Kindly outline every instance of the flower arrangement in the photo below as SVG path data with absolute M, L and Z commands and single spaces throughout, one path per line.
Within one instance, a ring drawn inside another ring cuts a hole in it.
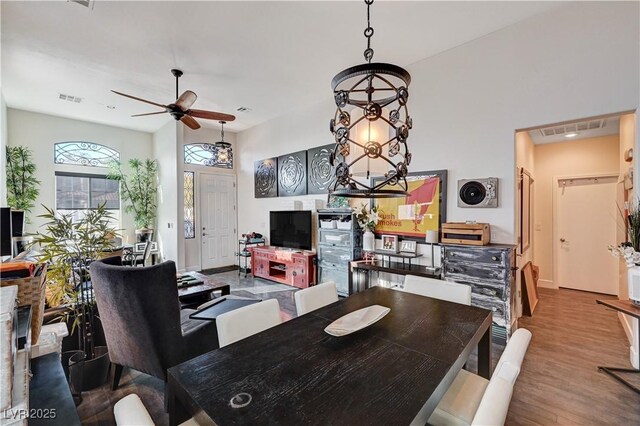
M 635 251 L 631 243 L 625 242 L 627 243 L 622 243 L 617 246 L 609 245 L 608 249 L 614 257 L 622 258 L 625 260 L 627 267 L 632 267 L 639 263 L 640 263 L 640 252 Z
M 380 215 L 382 211 L 379 207 L 375 206 L 371 207 L 368 207 L 367 204 L 362 204 L 358 210 L 356 216 L 356 218 L 360 226 L 366 230 L 373 232 L 376 226 L 380 220 Z
M 634 203 L 629 202 L 629 207 L 626 215 L 619 209 L 621 216 L 627 221 L 626 225 L 627 241 L 621 243 L 617 246 L 610 245 L 608 249 L 613 256 L 623 258 L 629 268 L 640 264 L 640 199 Z

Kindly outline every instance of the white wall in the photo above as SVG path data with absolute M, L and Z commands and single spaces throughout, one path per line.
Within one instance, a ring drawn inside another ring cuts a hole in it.
M 195 198 L 195 228 L 196 230 L 194 239 L 184 239 L 184 215 L 180 215 L 180 229 L 178 237 L 184 241 L 184 246 L 185 270 L 190 271 L 194 271 L 201 270 L 201 248 L 202 244 L 201 237 L 200 206 L 201 208 L 199 192 L 200 177 L 202 173 L 225 174 L 235 175 L 239 162 L 237 154 L 236 143 L 236 134 L 225 130 L 225 135 L 224 140 L 232 145 L 232 149 L 234 153 L 234 169 L 228 169 L 218 168 L 188 164 L 184 164 L 184 152 L 182 149 L 178 154 L 178 161 L 181 166 L 181 171 L 191 171 L 195 172 L 194 192 Z M 200 143 L 214 143 L 220 140 L 220 130 L 215 129 L 203 128 L 194 131 L 182 125 L 183 131 L 183 144 Z M 183 194 L 184 183 L 183 180 L 183 173 L 179 177 L 179 182 L 180 194 Z M 183 212 L 184 204 L 184 197 L 181 196 L 179 209 Z
M 494 242 L 515 243 L 515 173 L 514 130 L 583 117 L 634 109 L 638 107 L 639 41 L 638 3 L 585 3 L 572 3 L 406 67 L 412 76 L 409 109 L 415 123 L 408 143 L 413 154 L 412 171 L 445 169 L 449 171 L 447 217 L 449 221 L 475 220 L 492 224 Z M 267 215 L 282 199 L 254 199 L 253 194 L 253 161 L 333 142 L 327 125 L 335 110 L 327 80 L 327 100 L 309 108 L 297 109 L 295 105 L 283 117 L 262 124 L 238 134 L 239 166 L 238 175 L 239 197 L 239 229 L 267 232 Z M 456 207 L 457 179 L 495 176 L 500 178 L 500 207 L 495 209 L 460 209 Z M 613 69 L 616 78 L 609 78 Z M 354 64 L 360 59 L 354 55 Z
M 6 201 L 6 151 L 8 137 L 7 122 L 7 107 L 2 93 L 0 91 L 0 154 L 1 158 L 0 163 L 0 206 L 7 206 Z
M 179 213 L 179 195 L 182 191 L 178 192 L 179 175 L 177 140 L 182 138 L 181 124 L 171 121 L 151 135 L 153 139 L 153 157 L 158 161 L 158 180 L 156 232 L 154 237 L 158 242 L 161 260 L 173 260 L 178 270 L 182 270 L 184 266 L 184 250 L 179 248 L 184 246 L 183 238 L 179 238 L 180 225 L 182 217 Z
M 30 233 L 38 232 L 38 227 L 45 222 L 35 216 L 45 213 L 41 205 L 55 208 L 55 171 L 73 172 L 95 174 L 108 174 L 108 168 L 54 164 L 54 144 L 58 142 L 71 141 L 88 141 L 108 146 L 120 152 L 121 161 L 125 162 L 132 158 L 148 158 L 152 157 L 151 134 L 137 131 L 32 112 L 7 108 L 8 145 L 13 146 L 22 145 L 32 150 L 33 158 L 37 168 L 35 177 L 41 182 L 40 195 L 30 216 L 32 223 L 26 226 L 26 231 Z M 135 241 L 133 216 L 124 212 L 124 206 L 121 206 L 121 223 L 123 240 Z

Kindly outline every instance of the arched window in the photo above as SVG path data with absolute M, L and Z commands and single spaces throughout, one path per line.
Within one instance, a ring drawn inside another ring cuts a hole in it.
M 95 167 L 108 167 L 111 162 L 120 160 L 120 153 L 112 148 L 97 143 L 82 141 L 68 141 L 54 144 L 54 163 L 59 164 L 75 165 Z
M 233 168 L 233 154 L 231 144 L 224 142 L 220 142 L 213 144 L 204 143 L 192 144 L 188 144 L 184 145 L 184 164 L 188 164 L 231 169 Z

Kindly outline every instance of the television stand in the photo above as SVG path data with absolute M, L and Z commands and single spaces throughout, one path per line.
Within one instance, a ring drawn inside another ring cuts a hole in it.
M 268 246 L 261 246 L 249 248 L 252 253 L 251 259 L 252 263 L 251 267 L 254 277 L 262 278 L 299 288 L 307 288 L 315 283 L 315 252 L 299 251 Z

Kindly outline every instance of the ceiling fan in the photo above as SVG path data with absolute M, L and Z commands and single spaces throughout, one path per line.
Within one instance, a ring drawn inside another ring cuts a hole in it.
M 195 103 L 197 96 L 193 91 L 188 90 L 178 96 L 179 92 L 178 87 L 179 78 L 183 75 L 183 71 L 176 69 L 172 69 L 171 72 L 176 78 L 176 102 L 166 105 L 164 105 L 113 90 L 112 92 L 122 96 L 150 104 L 165 109 L 163 111 L 139 114 L 132 115 L 132 117 L 154 115 L 168 113 L 177 121 L 181 121 L 193 130 L 200 128 L 200 124 L 193 117 L 219 121 L 235 121 L 235 116 L 228 114 L 204 110 L 193 109 L 189 108 Z

